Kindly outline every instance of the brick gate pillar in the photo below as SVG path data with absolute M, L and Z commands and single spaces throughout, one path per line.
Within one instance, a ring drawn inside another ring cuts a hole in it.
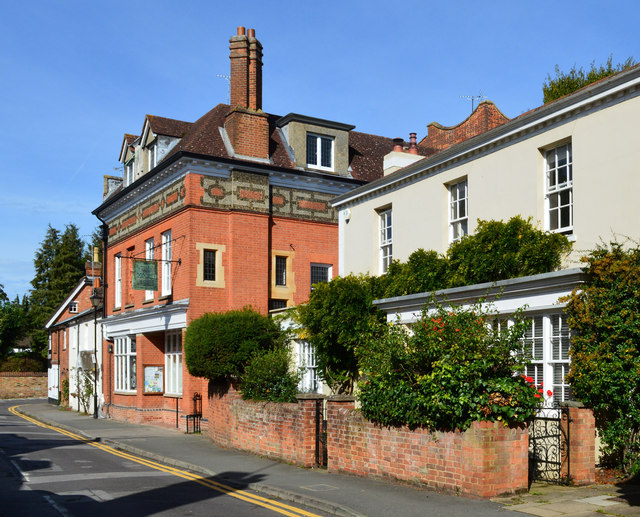
M 568 430 L 568 445 L 569 451 L 568 472 L 571 482 L 578 485 L 590 484 L 595 482 L 595 419 L 592 410 L 584 407 L 580 402 L 567 402 L 562 405 L 567 408 L 569 421 L 567 429 L 567 422 L 563 419 L 562 424 L 565 437 Z M 564 470 L 563 475 L 568 474 Z

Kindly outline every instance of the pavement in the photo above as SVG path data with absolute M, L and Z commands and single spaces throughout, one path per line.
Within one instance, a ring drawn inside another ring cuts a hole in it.
M 640 515 L 640 486 L 628 485 L 593 485 L 577 487 L 534 483 L 526 493 L 484 501 L 440 493 L 408 485 L 336 473 L 329 473 L 324 469 L 308 469 L 267 459 L 253 454 L 218 447 L 204 435 L 185 434 L 179 430 L 92 417 L 60 408 L 41 400 L 12 400 L 10 405 L 19 405 L 18 411 L 49 425 L 59 427 L 116 448 L 172 466 L 189 470 L 239 488 L 253 490 L 266 496 L 301 504 L 326 514 L 348 517 L 427 516 L 451 516 L 478 517 L 522 515 L 583 517 L 601 515 L 621 516 Z

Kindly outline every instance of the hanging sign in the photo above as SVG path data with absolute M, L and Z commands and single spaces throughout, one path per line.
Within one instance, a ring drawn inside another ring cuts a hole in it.
M 151 290 L 156 291 L 158 284 L 158 270 L 156 261 L 134 260 L 133 265 L 133 271 L 132 286 L 134 290 Z

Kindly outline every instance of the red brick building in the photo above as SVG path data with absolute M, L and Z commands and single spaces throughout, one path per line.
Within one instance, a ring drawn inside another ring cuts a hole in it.
M 355 132 L 351 125 L 291 113 L 282 118 L 262 111 L 262 47 L 253 30 L 240 27 L 230 41 L 231 85 L 230 105 L 219 104 L 193 123 L 147 115 L 139 135 L 125 134 L 120 155 L 124 168 L 123 178 L 105 177 L 104 202 L 93 212 L 103 223 L 107 233 L 104 263 L 105 308 L 104 331 L 105 376 L 104 391 L 106 410 L 112 418 L 184 426 L 185 415 L 191 412 L 193 393 L 207 394 L 207 381 L 189 376 L 182 358 L 182 343 L 187 323 L 207 312 L 222 312 L 250 305 L 262 312 L 305 302 L 312 284 L 338 275 L 338 236 L 337 213 L 328 203 L 333 197 L 382 176 L 383 157 L 394 147 L 391 139 Z

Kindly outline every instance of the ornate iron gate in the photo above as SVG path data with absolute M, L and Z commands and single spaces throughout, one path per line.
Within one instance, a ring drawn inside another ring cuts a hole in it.
M 570 452 L 569 448 L 570 426 L 570 421 L 567 407 L 544 408 L 529 426 L 529 481 L 544 481 L 558 483 L 567 483 L 570 479 L 569 458 Z

